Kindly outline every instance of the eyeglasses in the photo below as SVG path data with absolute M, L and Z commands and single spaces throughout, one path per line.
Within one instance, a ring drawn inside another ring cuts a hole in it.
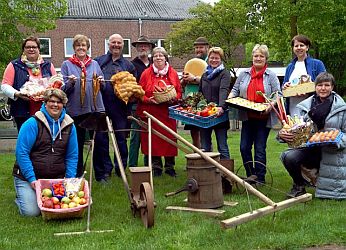
M 52 104 L 56 104 L 57 105 L 62 104 L 62 101 L 58 100 L 60 101 L 48 100 L 48 103 Z
M 27 50 L 33 49 L 34 50 L 38 49 L 38 46 L 25 46 L 24 48 Z

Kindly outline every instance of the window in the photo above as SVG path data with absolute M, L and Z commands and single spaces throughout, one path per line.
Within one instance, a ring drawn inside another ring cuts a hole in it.
M 64 38 L 64 45 L 65 57 L 70 57 L 74 54 L 73 43 L 73 38 Z M 87 53 L 90 57 L 91 55 L 91 41 L 89 38 L 90 46 L 90 47 Z
M 123 39 L 124 41 L 123 53 L 123 57 L 131 57 L 131 46 L 130 39 Z M 109 49 L 108 46 L 108 39 L 105 39 L 105 53 L 107 53 Z
M 161 47 L 165 48 L 165 49 L 167 52 L 170 58 L 171 54 L 171 46 L 170 44 L 166 44 L 164 39 L 153 39 L 151 40 L 154 44 L 155 42 L 156 47 Z
M 39 38 L 40 44 L 40 55 L 45 58 L 47 57 L 51 57 L 51 39 L 49 38 Z

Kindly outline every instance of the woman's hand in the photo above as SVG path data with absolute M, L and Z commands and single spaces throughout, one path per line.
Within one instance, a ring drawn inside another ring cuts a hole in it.
M 234 97 L 233 93 L 231 93 L 229 94 L 227 99 L 229 99 L 234 98 Z
M 285 82 L 282 88 L 283 90 L 291 86 L 291 83 L 290 82 L 286 82 L 286 84 Z
M 150 97 L 149 99 L 149 103 L 155 104 L 159 104 L 155 99 L 154 97 Z
M 76 76 L 72 74 L 73 75 L 68 76 L 68 82 L 74 86 L 77 80 L 77 77 Z
M 20 92 L 16 92 L 14 95 L 15 97 L 20 98 L 26 101 L 30 101 L 30 100 L 29 96 L 21 93 Z
M 30 183 L 30 184 L 33 189 L 36 190 L 36 188 L 37 180 L 34 181 Z
M 272 111 L 273 107 L 275 104 L 274 102 L 271 102 L 266 109 L 266 111 L 265 109 L 262 113 L 266 115 L 270 113 Z
M 222 115 L 224 112 L 223 108 L 221 107 L 217 107 L 218 110 L 216 114 L 217 117 Z
M 280 139 L 281 139 L 286 142 L 292 142 L 294 138 L 294 135 L 290 132 L 284 129 L 281 129 L 278 134 Z

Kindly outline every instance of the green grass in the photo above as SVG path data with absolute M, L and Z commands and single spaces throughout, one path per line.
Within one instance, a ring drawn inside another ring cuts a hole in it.
M 82 219 L 59 221 L 44 221 L 41 217 L 33 218 L 25 218 L 20 216 L 14 203 L 15 195 L 11 173 L 15 155 L 3 153 L 0 157 L 0 191 L 1 195 L 0 210 L 0 249 L 149 249 L 303 249 L 304 247 L 329 244 L 346 245 L 346 224 L 345 201 L 321 200 L 315 198 L 311 201 L 304 204 L 299 204 L 279 212 L 274 215 L 269 215 L 241 225 L 234 229 L 223 230 L 220 226 L 221 220 L 233 217 L 250 211 L 247 196 L 235 189 L 233 194 L 225 196 L 225 200 L 239 202 L 237 207 L 222 207 L 226 211 L 222 216 L 217 218 L 195 213 L 181 212 L 169 212 L 164 209 L 168 206 L 185 206 L 186 192 L 166 199 L 164 193 L 174 191 L 183 186 L 187 178 L 184 154 L 180 151 L 176 166 L 179 177 L 174 179 L 166 175 L 159 178 L 154 178 L 155 198 L 157 205 L 155 212 L 155 226 L 151 229 L 145 229 L 139 217 L 134 218 L 131 213 L 129 202 L 120 178 L 112 177 L 110 185 L 103 186 L 94 181 L 92 189 L 93 205 L 91 211 L 91 230 L 106 230 L 113 229 L 115 232 L 99 233 L 94 232 L 87 234 L 59 237 L 52 235 L 57 232 L 67 232 L 84 231 L 86 227 L 86 217 Z M 275 141 L 273 132 L 268 140 L 267 156 L 268 160 L 268 166 L 273 176 L 273 189 L 266 187 L 261 188 L 262 192 L 276 203 L 285 199 L 285 193 L 291 186 L 291 181 L 280 161 L 279 156 L 286 146 Z M 239 152 L 239 132 L 230 132 L 229 145 L 237 169 L 242 167 Z M 254 196 L 250 196 L 251 205 L 254 209 L 267 206 Z M 189 138 L 185 130 L 181 132 L 185 137 Z M 313 192 L 313 188 L 308 191 Z

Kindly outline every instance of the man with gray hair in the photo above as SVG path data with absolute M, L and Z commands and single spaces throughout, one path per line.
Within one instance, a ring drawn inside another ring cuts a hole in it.
M 123 57 L 122 53 L 123 53 L 124 42 L 123 37 L 119 34 L 114 34 L 109 37 L 108 44 L 109 50 L 106 54 L 95 59 L 99 64 L 104 75 L 105 83 L 105 87 L 101 90 L 106 113 L 109 118 L 111 119 L 119 149 L 123 166 L 126 167 L 127 165 L 128 152 L 126 139 L 127 133 L 123 131 L 116 132 L 119 130 L 128 129 L 128 124 L 127 117 L 130 113 L 130 106 L 116 96 L 114 92 L 113 87 L 110 81 L 111 77 L 115 74 L 122 71 L 128 71 L 136 77 L 136 69 L 132 63 Z M 95 172 L 98 167 L 100 171 L 104 171 L 105 178 L 111 176 L 111 172 L 113 167 L 111 164 L 109 154 L 109 138 L 107 133 L 97 132 L 95 140 L 94 163 Z M 115 160 L 115 171 L 116 175 L 120 176 L 120 171 L 117 163 Z

